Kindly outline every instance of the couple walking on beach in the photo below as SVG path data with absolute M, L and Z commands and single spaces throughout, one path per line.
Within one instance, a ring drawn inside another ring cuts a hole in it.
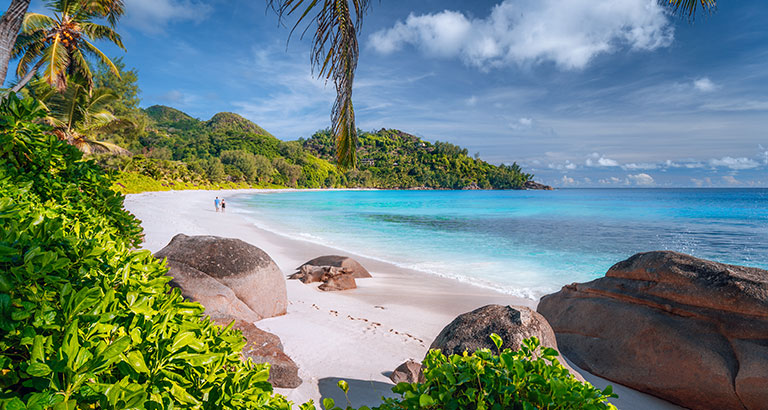
M 226 204 L 223 198 L 219 199 L 219 197 L 216 197 L 214 201 L 215 208 L 216 212 L 225 212 Z

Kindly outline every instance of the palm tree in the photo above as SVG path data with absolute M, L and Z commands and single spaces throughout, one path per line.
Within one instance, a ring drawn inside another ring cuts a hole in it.
M 700 7 L 703 13 L 712 13 L 716 8 L 716 0 L 659 0 L 661 4 L 663 4 L 672 9 L 675 13 L 679 13 L 681 15 L 687 15 L 688 18 L 692 20 L 695 16 L 696 11 Z
M 281 19 L 298 13 L 298 20 L 292 28 L 291 33 L 306 19 L 311 18 L 306 29 L 316 25 L 313 50 L 311 57 L 313 70 L 317 70 L 317 76 L 327 81 L 332 79 L 336 87 L 337 95 L 331 114 L 333 132 L 336 139 L 336 153 L 337 163 L 340 168 L 354 168 L 357 162 L 356 153 L 358 140 L 352 96 L 354 76 L 357 65 L 359 52 L 357 35 L 360 30 L 363 18 L 370 5 L 370 0 L 267 0 L 269 5 L 277 12 Z
M 101 6 L 97 6 L 99 2 L 80 0 L 53 0 L 47 4 L 54 12 L 54 17 L 33 13 L 27 13 L 22 24 L 22 29 L 13 51 L 13 58 L 20 58 L 16 75 L 22 79 L 11 91 L 16 92 L 23 88 L 42 66 L 46 66 L 42 76 L 47 83 L 59 91 L 64 91 L 67 86 L 67 79 L 69 75 L 77 74 L 86 80 L 89 86 L 92 82 L 92 75 L 86 55 L 97 58 L 108 66 L 117 74 L 118 70 L 107 56 L 90 41 L 106 39 L 124 49 L 120 36 L 111 27 L 95 23 L 92 21 L 106 15 L 109 20 L 109 10 Z M 36 61 L 32 69 L 28 67 Z
M 122 127 L 131 126 L 130 121 L 119 118 L 105 108 L 119 97 L 108 88 L 92 88 L 85 78 L 81 76 L 74 76 L 68 80 L 69 85 L 64 92 L 59 92 L 42 80 L 38 80 L 35 95 L 43 105 L 50 113 L 42 120 L 54 128 L 54 132 L 60 139 L 65 140 L 87 154 L 107 152 L 124 155 L 130 155 L 129 151 L 114 144 L 91 138 L 96 135 L 104 135 Z
M 5 81 L 8 67 L 16 41 L 26 13 L 32 0 L 12 0 L 8 8 L 0 19 L 0 87 Z M 113 28 L 116 26 L 118 20 L 124 13 L 124 4 L 123 0 L 81 0 L 84 6 L 106 18 Z

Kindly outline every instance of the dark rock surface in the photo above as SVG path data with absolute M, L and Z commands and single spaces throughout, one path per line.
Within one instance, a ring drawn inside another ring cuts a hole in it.
M 686 407 L 698 409 L 768 409 L 768 271 L 752 268 L 717 263 L 674 252 L 660 251 L 638 254 L 613 266 L 604 277 L 587 283 L 567 285 L 559 292 L 543 297 L 537 309 L 552 325 L 563 353 L 578 366 L 599 376 L 654 395 Z
M 283 347 L 280 338 L 273 334 L 260 329 L 252 323 L 228 317 L 219 317 L 214 319 L 216 323 L 225 326 L 235 320 L 234 328 L 240 330 L 247 341 L 243 349 L 242 354 L 244 358 L 249 358 L 255 363 L 270 363 L 270 372 L 269 381 L 274 387 L 287 388 L 296 388 L 303 382 L 298 375 L 298 366 L 294 363 L 292 359 L 283 352 Z
M 487 348 L 496 352 L 496 348 L 489 336 L 493 333 L 499 334 L 503 342 L 502 349 L 519 350 L 524 339 L 536 336 L 540 341 L 542 346 L 558 349 L 558 345 L 553 331 L 545 318 L 536 312 L 526 307 L 518 306 L 487 305 L 470 312 L 460 315 L 442 330 L 431 345 L 429 349 L 440 349 L 446 356 L 454 354 L 461 354 L 466 351 L 471 353 L 482 348 Z M 578 379 L 583 380 L 580 375 L 566 364 L 564 360 L 560 360 Z
M 535 182 L 535 181 L 530 180 L 525 182 L 523 188 L 527 190 L 555 190 L 550 186 Z

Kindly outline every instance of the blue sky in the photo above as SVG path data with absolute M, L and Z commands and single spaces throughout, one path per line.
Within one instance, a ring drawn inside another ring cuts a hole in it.
M 561 187 L 768 186 L 768 24 L 768 2 L 760 0 L 724 1 L 715 15 L 698 17 L 695 24 L 668 15 L 652 0 L 568 0 L 422 1 L 375 0 L 360 37 L 361 53 L 354 96 L 360 129 L 398 128 L 429 140 L 451 141 L 493 163 L 518 162 L 543 182 Z M 128 66 L 138 68 L 144 106 L 166 104 L 205 120 L 221 110 L 243 114 L 282 139 L 296 139 L 328 126 L 334 88 L 312 77 L 309 64 L 309 42 L 296 37 L 286 46 L 288 32 L 261 0 L 126 0 L 128 12 L 120 26 L 128 52 L 105 46 L 110 55 L 123 56 Z M 42 2 L 34 1 L 32 8 L 40 11 Z

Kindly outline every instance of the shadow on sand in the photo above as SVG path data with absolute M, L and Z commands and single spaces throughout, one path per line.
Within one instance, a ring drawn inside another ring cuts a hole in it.
M 347 406 L 347 402 L 343 392 L 337 385 L 338 381 L 345 380 L 349 386 L 349 392 L 348 394 L 352 407 L 357 408 L 364 405 L 370 407 L 380 405 L 382 396 L 389 397 L 394 397 L 398 396 L 390 391 L 395 384 L 369 380 L 362 380 L 343 378 L 329 377 L 318 380 L 318 387 L 322 399 L 331 398 L 335 401 L 336 406 L 343 408 Z

